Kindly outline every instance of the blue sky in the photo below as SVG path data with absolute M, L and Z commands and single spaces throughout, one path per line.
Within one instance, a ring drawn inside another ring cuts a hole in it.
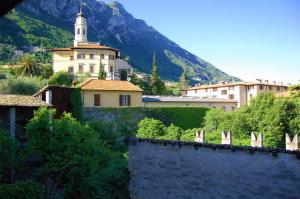
M 232 75 L 238 76 L 244 80 L 253 80 L 257 78 L 296 83 L 300 80 L 300 0 L 183 0 L 118 0 L 124 5 L 125 9 L 129 12 L 136 18 L 145 20 L 147 24 L 152 26 L 166 36 L 184 48 L 211 63 L 220 69 Z M 106 3 L 111 1 L 105 0 Z

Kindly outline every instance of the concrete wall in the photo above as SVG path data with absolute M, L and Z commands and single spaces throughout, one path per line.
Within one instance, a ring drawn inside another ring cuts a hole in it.
M 142 105 L 142 92 L 133 92 L 127 91 L 129 92 L 119 91 L 82 91 L 83 93 L 83 102 L 84 108 L 89 108 L 94 107 L 94 95 L 96 94 L 100 94 L 100 107 L 120 107 L 119 104 L 119 96 L 122 95 L 130 95 L 131 97 L 131 106 L 134 107 L 141 107 Z
M 295 154 L 278 153 L 275 155 L 270 152 L 260 152 L 256 150 L 254 154 L 240 149 L 234 151 L 220 147 L 200 147 L 196 150 L 194 146 L 179 145 L 178 143 L 173 145 L 169 142 L 166 146 L 162 143 L 142 142 L 131 140 L 129 147 L 129 167 L 131 176 L 130 189 L 132 199 L 197 199 L 201 198 L 218 199 L 222 198 L 245 199 L 277 199 L 288 198 L 295 199 L 300 198 L 300 161 Z

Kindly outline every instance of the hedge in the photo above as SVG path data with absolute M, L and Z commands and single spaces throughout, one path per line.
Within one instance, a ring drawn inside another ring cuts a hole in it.
M 125 127 L 129 131 L 136 132 L 138 122 L 146 117 L 158 119 L 162 121 L 164 125 L 168 125 L 173 124 L 184 129 L 189 129 L 202 127 L 205 115 L 209 108 L 203 107 L 127 107 L 125 108 L 95 108 L 85 109 L 84 112 L 85 117 L 88 122 L 95 121 L 100 121 L 113 124 L 117 128 L 125 129 Z

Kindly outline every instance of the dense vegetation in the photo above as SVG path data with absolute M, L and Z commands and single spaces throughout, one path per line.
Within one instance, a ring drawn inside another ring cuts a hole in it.
M 233 145 L 250 145 L 250 138 L 251 132 L 262 133 L 264 134 L 264 146 L 280 148 L 284 147 L 285 141 L 285 132 L 291 135 L 295 135 L 300 129 L 300 100 L 298 97 L 282 98 L 276 98 L 272 92 L 260 95 L 251 101 L 250 106 L 246 106 L 232 112 L 226 112 L 222 109 L 212 109 L 206 113 L 202 127 L 206 132 L 206 142 L 219 144 L 221 139 L 221 131 L 232 131 L 233 135 Z M 146 118 L 139 123 L 137 133 L 138 131 L 137 137 L 156 138 L 174 138 L 189 141 L 194 141 L 195 137 L 195 129 L 185 130 L 185 133 L 178 133 L 184 131 L 178 127 L 172 125 L 168 127 L 164 126 L 159 120 Z M 169 128 L 173 130 L 166 130 Z M 191 117 L 190 120 L 194 120 Z
M 33 157 L 43 164 L 38 167 L 31 167 L 31 172 L 35 175 L 28 181 L 0 185 L 0 198 L 15 198 L 14 193 L 24 194 L 20 198 L 41 198 L 42 193 L 44 198 L 110 198 L 129 198 L 128 188 L 129 176 L 127 168 L 127 160 L 123 153 L 127 150 L 125 146 L 116 142 L 109 133 L 110 129 L 105 129 L 101 125 L 96 123 L 91 126 L 79 122 L 69 114 L 64 114 L 61 118 L 55 119 L 55 110 L 40 108 L 35 114 L 34 118 L 30 120 L 26 128 L 26 135 L 28 142 L 26 146 L 27 157 Z M 11 147 L 11 150 L 0 147 L 1 161 L 2 166 L 0 172 L 1 176 L 9 174 L 15 169 L 13 162 L 15 158 L 15 147 L 5 133 L 0 133 L 0 139 L 1 145 Z

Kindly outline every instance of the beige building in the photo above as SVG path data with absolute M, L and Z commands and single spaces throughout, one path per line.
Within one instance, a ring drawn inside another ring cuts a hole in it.
M 245 104 L 249 104 L 250 100 L 258 95 L 258 94 L 268 92 L 272 92 L 276 94 L 284 92 L 288 87 L 287 85 L 283 85 L 283 83 L 271 82 L 267 80 L 264 81 L 257 78 L 256 82 L 236 82 L 230 83 L 222 82 L 218 84 L 208 85 L 204 85 L 188 88 L 187 90 L 183 91 L 183 95 L 188 96 L 192 96 L 201 97 L 206 99 L 217 98 L 233 100 L 237 100 L 237 106 L 240 107 Z
M 83 108 L 102 107 L 115 107 L 113 108 L 122 107 L 126 107 L 130 106 L 135 107 L 142 107 L 142 94 L 143 90 L 137 86 L 134 85 L 129 82 L 125 81 L 111 80 L 112 81 L 104 80 L 96 80 L 92 79 L 83 83 L 81 86 L 83 101 Z
M 131 67 L 127 61 L 120 57 L 120 52 L 116 49 L 109 47 L 101 45 L 96 42 L 88 42 L 87 37 L 87 31 L 88 31 L 86 19 L 85 19 L 81 8 L 80 12 L 78 13 L 74 27 L 74 46 L 69 48 L 55 48 L 51 50 L 52 54 L 53 71 L 56 72 L 62 71 L 66 71 L 70 74 L 75 76 L 79 73 L 89 73 L 92 78 L 97 78 L 99 73 L 100 67 L 101 66 L 103 71 L 106 73 L 106 80 L 119 80 L 119 69 L 126 69 L 131 72 Z
M 231 111 L 236 109 L 237 107 L 237 102 L 236 100 L 224 99 L 220 99 L 216 98 L 212 99 L 204 99 L 200 97 L 179 96 L 143 96 L 143 103 L 144 107 L 199 107 L 218 108 L 222 108 L 226 111 Z

